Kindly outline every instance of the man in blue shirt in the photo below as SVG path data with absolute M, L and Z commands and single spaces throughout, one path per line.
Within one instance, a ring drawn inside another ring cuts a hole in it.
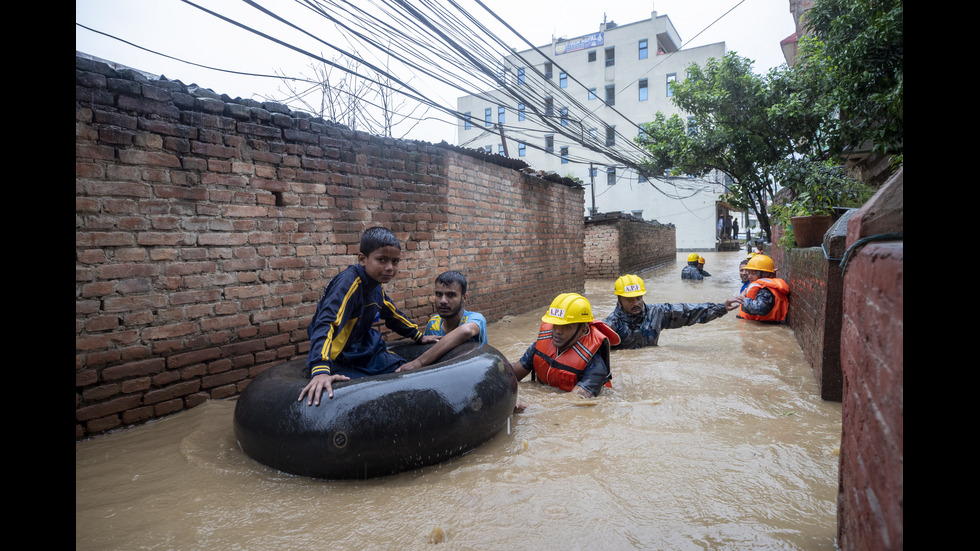
M 434 286 L 434 295 L 437 314 L 431 317 L 424 332 L 424 336 L 438 338 L 439 342 L 417 358 L 399 367 L 397 371 L 401 372 L 430 364 L 450 350 L 463 343 L 470 341 L 487 344 L 486 318 L 480 313 L 467 311 L 464 307 L 467 296 L 467 279 L 461 272 L 451 270 L 441 274 L 436 278 Z
M 458 328 L 463 326 L 463 331 L 471 340 L 487 344 L 486 321 L 482 314 L 465 310 L 465 304 L 468 284 L 465 276 L 457 271 L 448 271 L 439 275 L 435 280 L 434 291 L 437 314 L 430 318 L 424 334 L 444 336 Z

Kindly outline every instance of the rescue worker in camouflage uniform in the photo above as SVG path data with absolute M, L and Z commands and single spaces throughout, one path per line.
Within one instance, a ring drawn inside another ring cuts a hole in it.
M 703 280 L 703 277 L 699 269 L 699 255 L 696 253 L 692 253 L 688 256 L 687 265 L 682 269 L 681 278 L 687 280 Z
M 707 322 L 724 316 L 727 312 L 724 303 L 677 303 L 645 304 L 642 298 L 646 291 L 643 280 L 636 275 L 628 274 L 616 279 L 614 292 L 617 296 L 617 307 L 604 321 L 620 336 L 621 343 L 612 349 L 632 349 L 657 345 L 662 330 L 682 327 Z

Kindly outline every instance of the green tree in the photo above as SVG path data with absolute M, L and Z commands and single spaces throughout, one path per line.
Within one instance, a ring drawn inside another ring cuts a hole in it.
M 805 109 L 806 105 L 774 112 L 773 107 L 791 87 L 785 67 L 772 70 L 764 77 L 752 72 L 752 61 L 731 52 L 721 59 L 710 58 L 703 68 L 693 63 L 688 69 L 688 78 L 673 85 L 673 102 L 691 116 L 686 122 L 677 115 L 668 117 L 658 112 L 650 123 L 642 125 L 644 131 L 636 140 L 650 152 L 650 158 L 640 166 L 648 174 L 661 177 L 677 171 L 701 177 L 715 169 L 728 176 L 732 182 L 722 199 L 737 208 L 753 210 L 766 236 L 772 238 L 767 206 L 776 193 L 772 170 L 779 161 L 788 157 L 802 144 L 811 144 L 818 134 L 813 122 L 823 120 Z
M 801 73 L 811 72 L 820 74 L 827 84 L 820 88 L 839 108 L 841 116 L 837 127 L 829 135 L 833 149 L 841 151 L 870 144 L 877 151 L 888 154 L 902 154 L 904 132 L 903 87 L 904 65 L 903 0 L 818 0 L 805 15 L 805 25 L 813 36 L 802 41 L 798 67 Z

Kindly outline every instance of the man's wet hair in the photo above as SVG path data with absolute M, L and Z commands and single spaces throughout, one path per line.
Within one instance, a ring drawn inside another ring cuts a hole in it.
M 364 231 L 361 236 L 360 243 L 360 254 L 369 255 L 376 250 L 387 246 L 391 246 L 401 250 L 401 246 L 399 241 L 395 235 L 389 230 L 383 227 L 373 227 Z
M 467 278 L 461 273 L 455 270 L 450 270 L 443 273 L 436 277 L 435 283 L 441 284 L 446 286 L 451 287 L 453 283 L 459 284 L 461 292 L 461 295 L 467 293 Z

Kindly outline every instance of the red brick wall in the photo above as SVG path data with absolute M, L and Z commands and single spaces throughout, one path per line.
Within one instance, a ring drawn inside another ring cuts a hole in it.
M 853 217 L 848 226 L 848 244 L 853 245 L 865 237 L 871 239 L 863 248 L 859 246 L 847 263 L 844 275 L 843 318 L 841 338 L 843 382 L 842 427 L 838 504 L 838 542 L 842 550 L 902 549 L 904 545 L 904 327 L 904 294 L 903 241 L 893 235 L 903 229 L 903 174 L 901 170 Z
M 787 319 L 819 385 L 821 397 L 826 400 L 841 401 L 842 377 L 840 359 L 840 332 L 842 280 L 838 260 L 845 250 L 843 230 L 836 226 L 828 234 L 824 247 L 797 248 L 785 250 L 775 246 L 772 256 L 778 271 L 777 276 L 787 281 L 791 290 L 790 307 Z M 778 240 L 782 228 L 775 227 L 774 239 Z
M 607 214 L 594 217 L 586 221 L 585 250 L 585 260 L 588 278 L 613 278 L 670 262 L 676 262 L 676 231 L 673 226 L 642 221 L 627 215 Z
M 192 94 L 179 82 L 153 81 L 88 60 L 76 58 L 76 439 L 171 413 L 209 399 L 233 396 L 267 366 L 307 352 L 306 327 L 326 282 L 355 259 L 360 231 L 375 224 L 390 227 L 403 242 L 403 266 L 388 291 L 407 315 L 421 323 L 431 315 L 432 279 L 444 269 L 459 269 L 470 277 L 470 308 L 481 311 L 491 320 L 547 304 L 557 293 L 584 288 L 582 258 L 584 194 L 580 186 L 551 182 L 488 162 L 487 157 L 429 144 L 374 137 L 303 116 L 276 104 L 226 100 L 204 90 Z

